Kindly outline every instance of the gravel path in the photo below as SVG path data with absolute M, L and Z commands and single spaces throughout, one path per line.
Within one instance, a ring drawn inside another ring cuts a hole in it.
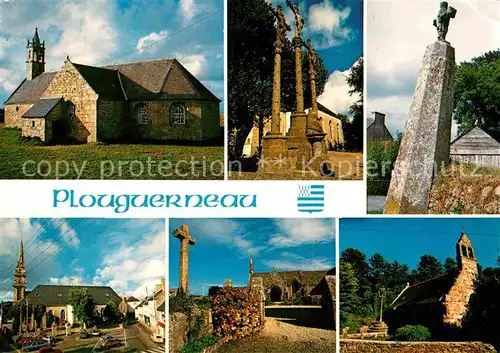
M 270 353 L 335 353 L 335 331 L 315 328 L 302 327 L 278 320 L 267 316 L 264 330 L 261 333 L 238 340 L 224 345 L 216 351 L 219 353 Z

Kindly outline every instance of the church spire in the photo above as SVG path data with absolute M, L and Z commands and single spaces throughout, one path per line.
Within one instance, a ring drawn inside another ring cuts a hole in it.
M 36 45 L 40 45 L 40 41 L 37 26 L 35 29 L 35 33 L 33 39 L 33 44 Z
M 15 303 L 22 300 L 25 296 L 26 284 L 26 271 L 24 261 L 24 251 L 23 242 L 21 238 L 21 240 L 17 265 L 14 271 L 13 288 L 14 288 L 13 301 Z
M 31 80 L 42 74 L 45 70 L 45 42 L 41 43 L 39 38 L 38 29 L 36 28 L 32 41 L 28 40 L 28 44 L 27 46 L 28 52 L 26 64 L 27 64 L 26 71 L 26 76 L 27 80 Z

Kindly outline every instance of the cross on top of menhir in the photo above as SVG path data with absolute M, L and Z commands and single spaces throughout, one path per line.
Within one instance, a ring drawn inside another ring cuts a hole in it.
M 188 225 L 184 224 L 182 224 L 180 228 L 181 229 L 175 229 L 174 232 L 174 236 L 179 239 L 181 240 L 181 244 L 184 240 L 186 241 L 190 244 L 188 245 L 193 245 L 195 244 L 195 240 L 194 239 L 190 234 Z
M 456 9 L 448 5 L 447 1 L 442 1 L 440 4 L 440 8 L 436 19 L 434 19 L 433 24 L 437 29 L 438 35 L 438 40 L 442 41 L 446 41 L 445 39 L 447 34 L 450 21 L 451 18 L 455 18 L 457 11 Z

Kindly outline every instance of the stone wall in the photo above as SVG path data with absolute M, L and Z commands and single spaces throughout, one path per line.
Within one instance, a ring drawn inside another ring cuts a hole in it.
M 169 315 L 169 353 L 176 353 L 180 351 L 183 345 L 187 343 L 188 324 L 188 320 L 186 315 L 182 313 L 173 313 Z
M 471 296 L 474 292 L 476 279 L 478 274 L 477 264 L 474 260 L 463 258 L 461 262 L 464 262 L 463 266 L 452 287 L 446 296 L 445 295 L 444 303 L 446 310 L 443 321 L 446 324 L 454 325 L 458 327 L 462 327 L 462 320 L 467 312 L 469 302 Z
M 62 97 L 68 105 L 67 101 L 71 102 L 75 107 L 75 121 L 69 123 L 68 136 L 73 139 L 79 142 L 97 142 L 97 128 L 96 124 L 97 112 L 97 100 L 98 96 L 87 83 L 70 61 L 66 60 L 62 68 L 57 73 L 52 81 L 42 96 L 41 99 Z
M 340 341 L 341 353 L 496 353 L 496 350 L 492 346 L 477 342 L 402 342 L 380 341 L 369 341 L 344 339 Z
M 215 139 L 221 137 L 220 134 L 221 131 L 220 126 L 220 114 L 219 103 L 214 102 L 202 103 L 201 107 L 202 115 L 202 138 L 205 140 Z
M 124 132 L 124 122 L 126 121 L 126 117 L 130 114 L 129 110 L 128 103 L 116 101 L 106 101 L 99 99 L 97 102 L 97 141 L 117 140 L 123 138 Z
M 5 106 L 5 127 L 13 127 L 22 128 L 24 124 L 22 117 L 22 115 L 28 111 L 34 104 L 9 104 Z
M 30 138 L 38 138 L 45 143 L 47 141 L 46 136 L 46 122 L 44 118 L 25 118 L 21 120 L 23 124 L 22 127 L 22 136 Z
M 429 208 L 428 213 L 433 214 L 500 214 L 500 174 L 492 172 L 488 173 L 481 170 L 476 171 L 472 168 L 459 167 L 455 165 L 446 170 L 446 174 L 440 176 L 431 191 L 429 201 Z

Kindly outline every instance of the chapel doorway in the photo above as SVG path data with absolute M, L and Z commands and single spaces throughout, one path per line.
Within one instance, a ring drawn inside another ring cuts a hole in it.
M 271 288 L 271 292 L 270 295 L 271 301 L 276 302 L 281 302 L 282 298 L 282 292 L 280 288 L 275 286 Z

